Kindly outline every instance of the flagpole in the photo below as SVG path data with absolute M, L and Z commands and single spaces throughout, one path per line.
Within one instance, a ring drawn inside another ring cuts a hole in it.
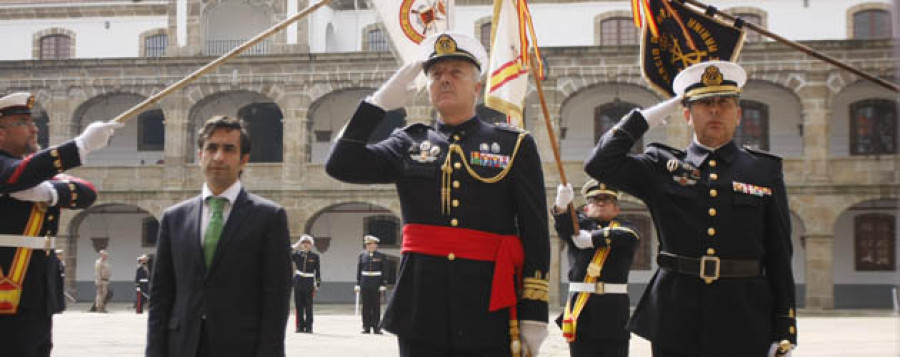
M 287 27 L 294 22 L 310 14 L 331 1 L 332 0 L 321 0 L 317 3 L 309 6 L 302 11 L 280 22 L 252 38 L 213 61 L 198 69 L 192 73 L 166 88 L 134 106 L 111 120 L 113 122 L 123 123 L 139 112 L 143 111 L 160 100 L 162 97 L 166 96 L 179 89 L 222 64 L 226 61 L 236 56 L 275 33 L 280 31 Z
M 550 117 L 542 87 L 541 73 L 537 73 L 537 66 L 531 65 L 532 75 L 534 79 L 542 109 L 547 132 L 550 140 L 550 145 L 552 149 L 562 185 L 566 185 L 568 183 L 560 156 L 558 143 Z M 571 213 L 571 217 L 575 234 L 580 230 L 577 215 L 574 209 L 574 205 L 571 201 L 566 208 Z M 533 52 L 529 54 L 532 58 L 532 64 L 538 63 Z
M 754 24 L 746 21 L 743 26 L 748 28 L 774 40 L 805 53 L 811 56 L 853 73 L 895 92 L 900 92 L 900 86 L 869 74 L 837 59 L 815 50 L 809 47 L 783 37 Z M 705 9 L 710 9 L 711 7 L 697 0 L 680 0 L 686 3 Z M 735 21 L 736 17 L 720 11 L 715 11 L 714 15 L 718 15 L 728 20 Z

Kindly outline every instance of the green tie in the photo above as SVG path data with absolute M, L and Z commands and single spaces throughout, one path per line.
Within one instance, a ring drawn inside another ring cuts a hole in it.
M 224 226 L 223 211 L 227 199 L 220 197 L 209 197 L 208 201 L 211 214 L 207 228 L 204 237 L 204 254 L 207 267 L 210 266 L 214 256 L 216 248 Z

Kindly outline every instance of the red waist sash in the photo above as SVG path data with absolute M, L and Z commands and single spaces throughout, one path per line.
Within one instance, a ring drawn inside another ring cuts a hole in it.
M 476 230 L 419 224 L 405 224 L 403 230 L 403 236 L 402 253 L 411 252 L 435 256 L 447 256 L 451 253 L 456 257 L 472 260 L 495 262 L 492 284 L 489 310 L 492 311 L 516 305 L 515 274 L 520 275 L 524 261 L 524 252 L 519 238 L 514 235 L 504 235 Z

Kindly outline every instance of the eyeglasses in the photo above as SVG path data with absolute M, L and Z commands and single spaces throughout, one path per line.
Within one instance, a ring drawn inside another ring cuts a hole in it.
M 0 128 L 10 128 L 24 126 L 37 127 L 37 124 L 33 121 L 35 120 L 28 118 L 30 119 L 21 119 L 13 121 L 9 123 L 4 124 L 0 124 Z

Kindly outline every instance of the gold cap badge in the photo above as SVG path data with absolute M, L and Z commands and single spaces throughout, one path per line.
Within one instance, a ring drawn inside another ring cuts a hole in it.
M 705 70 L 701 78 L 702 82 L 705 86 L 716 86 L 720 85 L 723 81 L 723 76 L 721 72 L 718 67 L 714 66 L 708 66 Z
M 443 35 L 435 41 L 434 48 L 435 52 L 438 56 L 448 54 L 457 53 L 457 45 L 455 40 L 451 37 L 447 35 Z

